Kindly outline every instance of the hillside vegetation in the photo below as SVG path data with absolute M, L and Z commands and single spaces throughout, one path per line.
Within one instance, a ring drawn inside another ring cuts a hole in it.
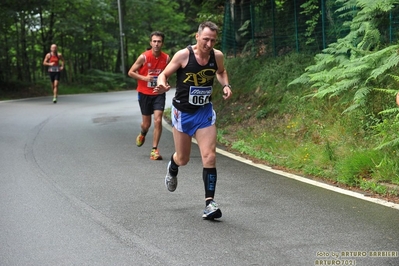
M 246 58 L 240 56 L 226 60 L 230 78 L 234 89 L 234 97 L 232 101 L 222 102 L 220 94 L 215 94 L 216 107 L 218 112 L 219 140 L 232 150 L 272 166 L 295 172 L 308 177 L 323 179 L 336 185 L 375 193 L 392 200 L 396 199 L 399 193 L 399 109 L 395 103 L 395 96 L 398 90 L 399 43 L 392 38 L 389 31 L 393 26 L 391 18 L 398 10 L 396 0 L 378 1 L 357 0 L 359 1 L 341 0 L 336 2 L 339 6 L 335 12 L 343 20 L 338 24 L 342 26 L 344 36 L 339 37 L 316 55 L 307 55 L 303 53 L 294 53 L 275 58 L 262 56 Z M 304 7 L 316 7 L 310 1 Z M 255 47 L 253 52 L 259 55 L 259 47 Z
M 271 166 L 308 177 L 321 179 L 334 184 L 379 194 L 391 200 L 397 199 L 399 180 L 399 156 L 396 145 L 379 146 L 390 138 L 397 136 L 399 128 L 393 126 L 397 121 L 396 117 L 381 115 L 372 117 L 360 109 L 344 113 L 348 106 L 340 104 L 337 97 L 321 98 L 309 97 L 315 90 L 302 84 L 288 86 L 288 84 L 303 74 L 306 67 L 314 63 L 314 56 L 294 53 L 283 57 L 262 59 L 233 58 L 225 60 L 233 90 L 234 97 L 228 101 L 221 100 L 221 94 L 214 93 L 215 106 L 218 116 L 218 140 L 232 151 Z M 394 97 L 384 95 L 379 96 L 381 103 L 395 107 Z M 392 78 L 391 83 L 396 83 Z

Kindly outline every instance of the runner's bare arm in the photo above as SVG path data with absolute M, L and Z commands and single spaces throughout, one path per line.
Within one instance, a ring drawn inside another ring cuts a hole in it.
M 43 61 L 43 65 L 46 66 L 50 66 L 54 63 L 47 62 L 49 61 L 50 54 L 49 53 L 47 54 L 46 55 Z
M 62 61 L 62 65 L 60 67 L 61 72 L 65 67 L 65 60 L 62 54 L 59 54 L 58 56 L 61 61 Z
M 135 62 L 131 67 L 129 71 L 128 70 L 128 75 L 133 78 L 137 80 L 143 80 L 147 82 L 151 81 L 153 77 L 149 76 L 145 76 L 138 74 L 139 69 L 142 67 L 145 62 L 145 59 L 143 55 L 140 55 Z
M 224 67 L 224 56 L 222 52 L 218 50 L 215 49 L 215 56 L 218 68 L 216 75 L 217 78 L 219 82 L 223 87 L 223 98 L 226 99 L 230 98 L 232 94 L 231 88 L 229 86 L 225 86 L 225 85 L 229 85 L 229 81 L 227 72 L 225 68 Z

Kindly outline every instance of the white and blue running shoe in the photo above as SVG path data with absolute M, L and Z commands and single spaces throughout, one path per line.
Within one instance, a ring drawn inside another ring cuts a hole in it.
M 222 217 L 222 213 L 220 209 L 219 208 L 218 204 L 214 201 L 212 200 L 206 207 L 204 211 L 203 218 L 208 220 L 212 220 L 216 218 L 220 218 Z
M 170 160 L 167 167 L 167 171 L 165 179 L 165 184 L 167 188 L 170 192 L 172 192 L 176 190 L 178 182 L 177 181 L 177 173 L 176 175 L 172 175 L 169 168 L 170 168 L 171 163 Z

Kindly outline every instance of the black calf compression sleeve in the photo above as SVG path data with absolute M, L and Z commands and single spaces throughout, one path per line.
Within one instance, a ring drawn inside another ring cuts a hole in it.
M 217 180 L 217 173 L 216 168 L 203 168 L 203 177 L 205 192 L 205 198 L 214 198 L 215 191 Z
M 175 162 L 173 158 L 173 154 L 172 153 L 171 160 L 171 164 L 169 168 L 170 175 L 171 174 L 175 176 L 178 174 L 178 167 L 179 167 Z
M 173 155 L 172 153 L 171 160 L 171 168 L 174 170 L 178 169 L 179 166 L 176 164 L 173 158 L 174 153 Z

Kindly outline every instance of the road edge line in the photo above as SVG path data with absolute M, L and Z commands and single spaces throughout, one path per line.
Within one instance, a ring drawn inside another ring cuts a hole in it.
M 381 205 L 391 208 L 399 210 L 399 204 L 387 201 L 382 199 L 369 197 L 357 192 L 351 191 L 337 187 L 307 178 L 275 169 L 269 166 L 262 164 L 255 163 L 252 161 L 231 153 L 223 150 L 219 148 L 216 148 L 216 152 L 230 158 L 264 170 L 270 172 L 292 179 L 305 183 L 319 187 L 325 189 L 338 193 L 353 197 Z M 162 125 L 168 130 L 172 133 L 172 128 L 167 121 L 163 118 Z M 197 144 L 196 140 L 193 137 L 192 142 Z

